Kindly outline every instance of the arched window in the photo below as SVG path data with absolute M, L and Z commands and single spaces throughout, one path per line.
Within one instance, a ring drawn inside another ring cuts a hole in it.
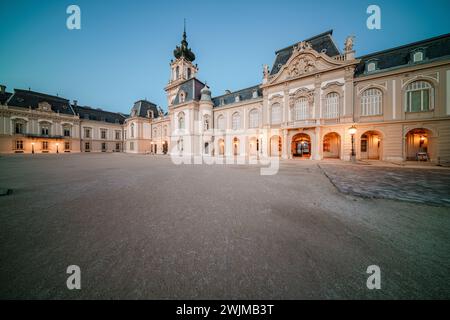
M 430 83 L 425 81 L 420 80 L 410 83 L 406 88 L 406 112 L 420 112 L 432 110 L 434 109 L 434 89 Z
M 237 112 L 235 112 L 232 116 L 232 128 L 233 130 L 237 130 L 241 128 L 240 118 L 240 114 Z
M 383 94 L 381 90 L 375 88 L 371 88 L 364 91 L 361 96 L 361 115 L 364 116 L 381 115 L 382 113 L 382 100 Z
M 134 123 L 132 123 L 130 127 L 130 137 L 133 138 L 134 138 L 134 131 L 135 127 L 134 129 Z
M 206 131 L 210 129 L 210 119 L 209 115 L 205 115 L 204 118 L 204 130 Z
M 304 97 L 300 97 L 295 101 L 294 108 L 294 112 L 293 117 L 295 121 L 309 119 L 309 103 L 308 98 Z
M 178 128 L 181 129 L 185 129 L 185 116 L 183 112 L 180 112 L 178 116 Z
M 177 66 L 176 69 L 176 80 L 179 79 L 179 66 Z
M 225 130 L 225 117 L 223 115 L 219 115 L 218 119 L 217 117 L 217 121 L 218 129 L 221 130 Z
M 249 127 L 252 128 L 258 128 L 259 126 L 259 113 L 257 109 L 252 109 L 249 114 Z
M 274 103 L 271 107 L 271 124 L 280 124 L 282 120 L 281 117 L 281 111 L 282 113 L 281 105 L 278 103 Z
M 191 77 L 191 68 L 187 68 L 187 79 L 190 79 Z
M 330 92 L 332 93 L 327 94 L 325 98 L 325 103 L 323 117 L 326 119 L 334 119 L 339 118 L 339 94 L 335 92 Z

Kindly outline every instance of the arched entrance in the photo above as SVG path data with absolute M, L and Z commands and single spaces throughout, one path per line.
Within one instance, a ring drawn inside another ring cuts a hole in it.
M 224 156 L 225 154 L 225 143 L 223 139 L 219 139 L 218 142 L 219 157 L 220 156 Z
M 296 158 L 310 158 L 311 156 L 311 139 L 309 135 L 302 133 L 296 135 L 292 138 L 292 142 L 291 147 L 292 156 Z
M 339 159 L 340 157 L 341 143 L 341 139 L 340 135 L 335 132 L 331 132 L 331 133 L 326 134 L 323 139 L 323 157 L 326 158 L 334 158 Z
M 280 136 L 276 135 L 277 136 L 272 136 L 270 140 L 270 156 L 273 157 L 281 157 L 282 151 L 282 139 Z
M 162 144 L 163 154 L 167 154 L 168 150 L 168 142 L 166 141 L 164 141 L 163 146 Z
M 377 131 L 367 131 L 361 135 L 360 146 L 360 158 L 367 160 L 381 160 L 382 154 L 381 156 L 382 148 L 382 134 Z
M 235 156 L 239 156 L 239 152 L 240 142 L 238 138 L 234 138 L 233 141 L 233 155 Z
M 422 128 L 418 128 L 409 131 L 406 135 L 406 160 L 427 161 L 434 158 L 431 140 L 432 133 L 430 130 Z

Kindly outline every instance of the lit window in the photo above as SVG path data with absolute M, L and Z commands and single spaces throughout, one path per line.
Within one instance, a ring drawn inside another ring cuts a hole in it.
M 417 112 L 428 111 L 433 109 L 434 90 L 430 83 L 423 81 L 416 81 L 409 84 L 406 89 L 406 112 Z
M 249 118 L 249 127 L 252 128 L 258 128 L 259 126 L 259 113 L 257 109 L 253 109 L 250 111 Z
M 48 150 L 48 141 L 43 141 L 42 144 L 42 150 Z
M 383 95 L 381 90 L 375 88 L 371 88 L 364 91 L 361 96 L 361 115 L 365 116 L 380 115 L 382 114 L 382 97 Z
M 324 113 L 323 115 L 325 119 L 334 119 L 339 118 L 339 94 L 335 92 L 331 92 L 333 93 L 330 93 L 326 96 L 325 101 Z
M 64 145 L 65 150 L 70 150 L 70 142 L 66 141 Z
M 278 103 L 276 103 L 271 106 L 271 123 L 274 124 L 280 124 L 282 120 L 281 119 L 281 110 L 282 112 L 281 105 Z
M 233 130 L 237 130 L 241 128 L 240 117 L 239 113 L 237 112 L 232 115 L 232 128 Z

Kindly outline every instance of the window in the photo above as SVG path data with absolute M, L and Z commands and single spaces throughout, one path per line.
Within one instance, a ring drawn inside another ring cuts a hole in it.
M 133 138 L 134 138 L 134 123 L 132 123 L 130 127 L 130 137 Z
M 115 131 L 115 138 L 116 140 L 120 140 L 120 131 Z
M 85 152 L 89 152 L 90 150 L 90 143 L 89 142 L 85 142 Z
M 64 130 L 64 137 L 70 137 L 70 128 L 65 127 Z
M 106 152 L 107 150 L 107 146 L 105 142 L 103 142 L 101 146 L 102 146 L 102 152 Z
M 366 134 L 365 134 L 361 136 L 361 152 L 367 152 L 368 144 L 368 138 Z
M 249 127 L 252 128 L 258 128 L 259 126 L 259 113 L 257 109 L 253 109 L 250 111 L 249 118 Z
M 222 115 L 220 115 L 217 120 L 218 125 L 218 129 L 221 130 L 225 130 L 225 117 Z
M 368 73 L 376 71 L 377 67 L 377 63 L 373 61 L 372 62 L 368 62 L 366 66 L 366 70 Z
M 70 142 L 66 141 L 64 144 L 64 149 L 67 150 L 65 151 L 70 150 Z
M 309 118 L 309 103 L 307 98 L 305 97 L 301 97 L 295 101 L 294 108 L 294 121 L 310 119 Z
M 20 122 L 16 122 L 15 125 L 15 133 L 18 134 L 23 134 L 24 132 L 24 124 Z
M 41 129 L 41 134 L 45 136 L 48 136 L 49 134 L 49 127 L 47 126 L 42 126 Z
M 233 130 L 237 130 L 240 129 L 241 125 L 240 120 L 240 116 L 238 112 L 235 112 L 232 116 L 232 128 Z
M 91 132 L 89 128 L 85 128 L 84 130 L 84 134 L 85 138 L 90 138 L 91 136 L 90 132 L 91 134 Z
M 106 139 L 107 137 L 107 131 L 105 129 L 101 129 L 101 139 Z
M 428 111 L 433 109 L 434 90 L 430 83 L 423 81 L 416 81 L 409 84 L 406 89 L 406 112 L 419 112 Z
M 187 70 L 187 78 L 190 79 L 191 77 L 191 70 L 189 67 Z
M 120 143 L 116 143 L 116 147 L 115 148 L 116 152 L 119 152 L 120 150 Z
M 326 119 L 332 119 L 339 118 L 339 94 L 335 92 L 334 92 L 327 94 L 327 95 L 325 99 L 325 104 L 323 117 Z
M 180 114 L 179 112 L 178 119 L 178 128 L 181 129 L 185 129 L 185 116 L 183 112 L 181 112 Z
M 43 141 L 42 144 L 42 150 L 48 150 L 48 141 Z
M 177 66 L 176 69 L 176 79 L 180 78 L 179 77 L 179 66 Z
M 382 99 L 383 95 L 381 90 L 375 88 L 371 88 L 364 91 L 361 96 L 361 115 L 365 116 L 380 115 L 382 114 Z
M 15 143 L 15 149 L 18 150 L 23 150 L 23 141 L 21 140 L 16 140 Z
M 181 91 L 179 95 L 179 101 L 180 103 L 184 103 L 186 99 L 186 93 L 183 91 Z
M 276 103 L 272 105 L 271 110 L 271 123 L 273 124 L 277 124 L 281 123 L 281 105 L 278 103 Z
M 418 51 L 413 54 L 413 62 L 415 63 L 423 61 L 424 57 L 424 55 L 422 51 Z
M 134 151 L 134 142 L 130 142 L 130 150 L 133 151 Z

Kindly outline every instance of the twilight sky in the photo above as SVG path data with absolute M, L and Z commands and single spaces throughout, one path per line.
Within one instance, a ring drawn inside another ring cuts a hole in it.
M 188 42 L 196 56 L 200 70 L 198 78 L 209 83 L 214 96 L 223 94 L 226 89 L 237 90 L 262 82 L 262 64 L 272 65 L 277 50 L 330 29 L 334 29 L 334 38 L 341 51 L 346 35 L 354 35 L 357 56 L 401 45 L 450 32 L 450 0 L 374 0 L 307 1 L 293 0 L 185 0 L 181 1 L 111 0 L 0 0 L 0 84 L 5 84 L 8 91 L 19 88 L 59 95 L 72 100 L 77 99 L 79 104 L 128 113 L 134 101 L 146 98 L 167 109 L 164 88 L 169 78 L 169 63 L 173 56 L 172 51 L 182 38 L 183 18 L 187 19 Z M 366 9 L 371 3 L 380 6 L 382 15 L 382 30 L 368 30 Z M 76 3 L 81 9 L 81 30 L 68 30 L 66 26 L 66 7 Z

